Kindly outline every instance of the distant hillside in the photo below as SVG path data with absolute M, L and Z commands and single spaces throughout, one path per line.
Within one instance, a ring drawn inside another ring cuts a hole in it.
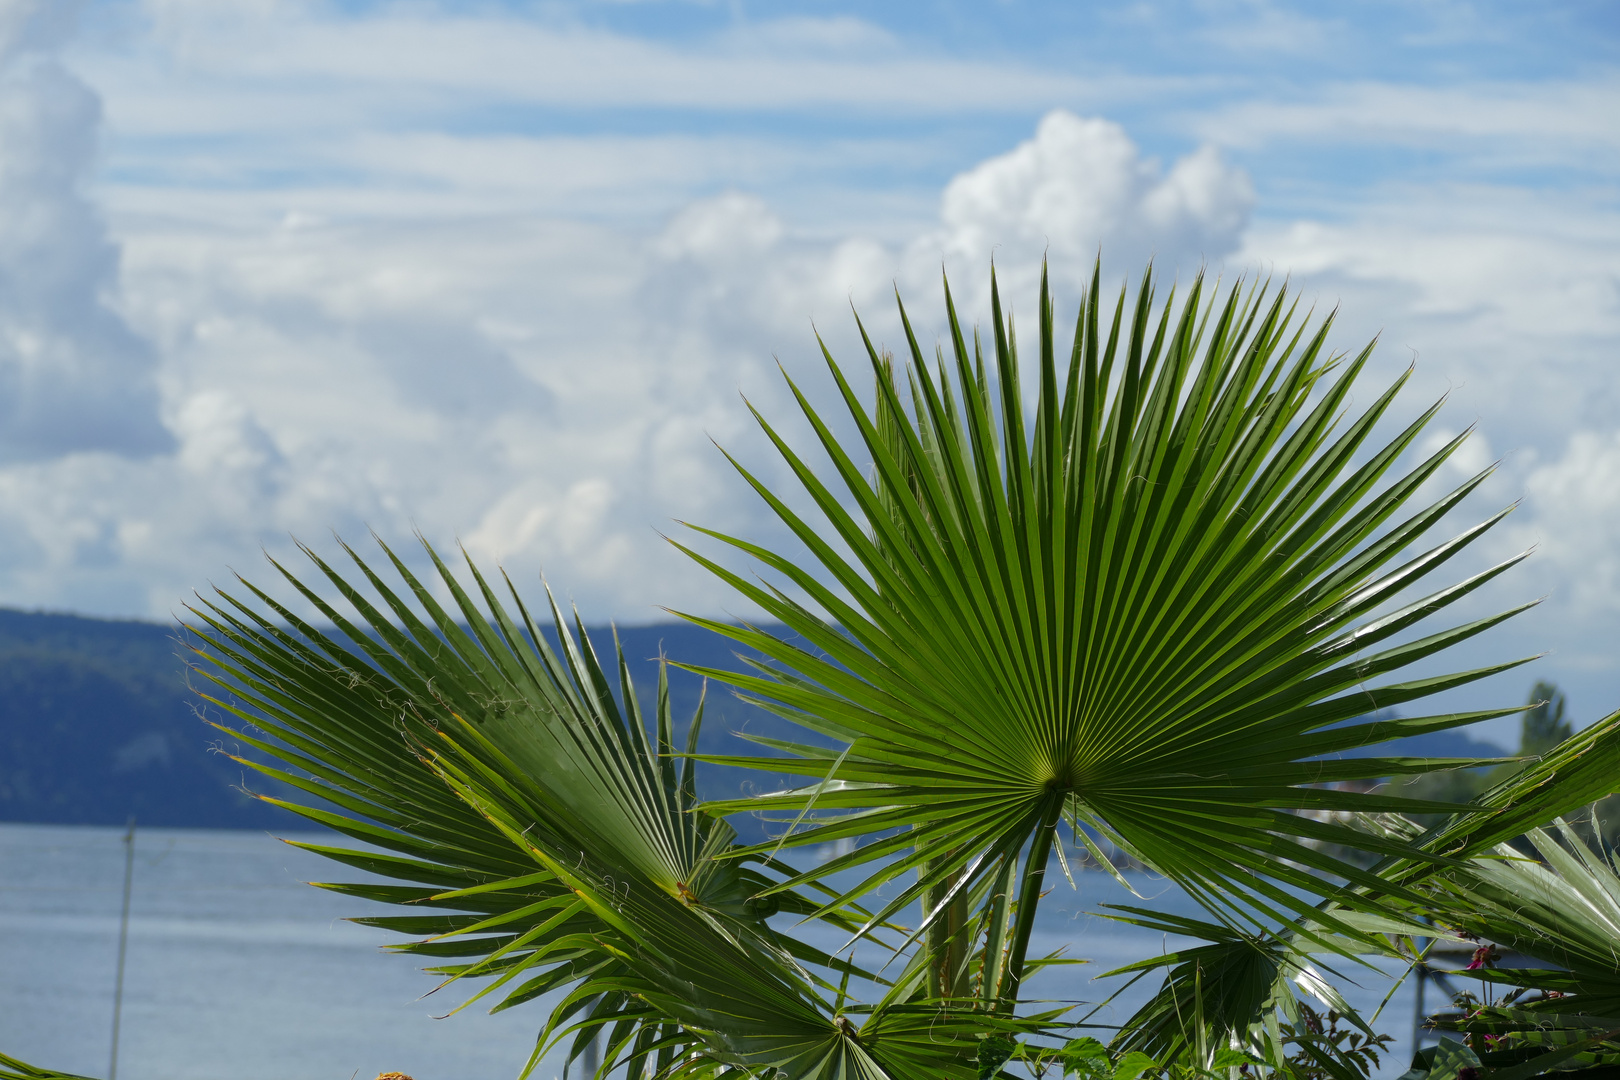
M 198 717 L 175 627 L 136 621 L 117 621 L 0 610 L 0 821 L 118 825 L 132 815 L 149 827 L 288 828 L 290 815 L 244 796 L 239 786 L 265 791 L 267 784 L 213 749 L 228 740 Z M 685 623 L 619 628 L 641 699 L 651 709 L 660 649 L 673 660 L 734 671 L 741 667 L 729 640 Z M 700 749 L 706 753 L 747 753 L 750 747 L 732 733 L 784 736 L 786 723 L 735 698 L 726 687 L 711 687 Z M 1404 741 L 1378 753 L 1454 757 L 1501 755 L 1499 747 L 1445 731 Z M 719 796 L 772 788 L 772 778 L 706 766 L 701 775 L 705 794 Z M 682 732 L 699 696 L 700 678 L 672 669 L 671 687 L 678 731 Z M 606 630 L 591 631 L 599 650 L 611 655 L 612 639 Z M 743 820 L 738 827 L 752 838 L 763 835 L 763 827 Z
M 198 716 L 200 702 L 190 690 L 177 627 L 138 621 L 96 619 L 0 609 L 0 821 L 121 825 L 132 815 L 148 827 L 287 828 L 290 815 L 245 796 L 238 788 L 266 791 L 271 786 L 215 750 L 231 741 Z M 725 638 L 683 623 L 619 629 L 643 705 L 652 709 L 660 649 L 675 659 L 706 666 L 735 669 L 741 666 Z M 710 691 L 700 749 L 712 753 L 747 752 L 732 731 L 781 734 L 782 722 L 716 686 Z M 698 700 L 703 680 L 682 671 L 671 670 L 672 702 L 682 734 Z M 704 769 L 705 790 L 719 795 L 741 792 L 742 774 L 734 769 Z M 611 655 L 612 633 L 595 629 L 591 634 L 601 652 Z
M 220 733 L 206 726 L 194 712 L 174 629 L 158 624 L 0 610 L 0 820 L 81 824 L 122 824 L 130 815 L 151 826 L 267 827 L 284 815 L 232 789 L 242 781 L 242 768 L 208 748 L 221 742 Z
M 1496 744 L 1471 737 L 1465 730 L 1452 729 L 1426 733 L 1349 751 L 1337 756 L 1348 757 L 1372 757 L 1488 758 L 1510 756 L 1512 752 Z M 1344 722 L 1350 724 L 1369 719 L 1392 719 L 1400 715 L 1393 710 L 1383 711 Z
M 1373 747 L 1362 749 L 1349 756 L 1477 758 L 1488 758 L 1513 756 L 1513 752 L 1493 743 L 1473 738 L 1465 734 L 1452 731 L 1441 731 L 1400 739 Z

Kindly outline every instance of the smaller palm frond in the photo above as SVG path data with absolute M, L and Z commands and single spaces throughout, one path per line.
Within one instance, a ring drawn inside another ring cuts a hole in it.
M 1223 925 L 1120 905 L 1107 905 L 1122 914 L 1109 917 L 1144 928 L 1205 942 L 1128 965 L 1106 974 L 1132 974 L 1132 982 L 1155 970 L 1166 973 L 1158 992 L 1121 1024 L 1111 1048 L 1115 1053 L 1138 1051 L 1165 1062 L 1207 1063 L 1212 1053 L 1234 1047 L 1283 1072 L 1290 1045 L 1332 1073 L 1336 1064 L 1358 1071 L 1348 1057 L 1379 1036 L 1345 999 L 1330 976 L 1343 978 L 1343 973 L 1328 964 L 1331 954 L 1409 956 L 1413 937 L 1435 932 L 1419 921 L 1392 912 L 1380 914 L 1338 908 L 1331 922 L 1353 928 L 1353 936 L 1337 934 L 1320 923 L 1288 928 L 1263 937 L 1242 933 Z M 1362 1035 L 1343 1044 L 1310 1035 L 1308 996 Z
M 1164 978 L 1157 992 L 1122 1024 L 1110 1048 L 1117 1053 L 1142 1052 L 1167 1063 L 1196 1059 L 1199 1041 L 1222 1049 L 1235 1045 L 1254 1050 L 1264 1046 L 1265 1027 L 1261 1020 L 1280 1008 L 1286 1009 L 1295 1002 L 1289 978 L 1308 970 L 1308 958 L 1294 951 L 1286 938 L 1259 939 L 1232 933 L 1229 928 L 1199 920 L 1178 918 L 1124 906 L 1114 919 L 1156 931 L 1201 939 L 1207 943 L 1144 959 L 1107 973 L 1111 975 L 1132 974 L 1132 980 L 1110 997 L 1109 1002 L 1145 975 L 1162 969 Z
M 1150 272 L 1135 295 L 1106 306 L 1094 273 L 1064 365 L 1044 276 L 1036 321 L 1036 362 L 1026 367 L 992 276 L 991 342 L 965 337 L 946 287 L 947 345 L 930 364 L 901 309 L 908 355 L 900 366 L 867 340 L 877 405 L 868 408 L 825 348 L 826 364 L 860 439 L 847 446 L 790 377 L 789 383 L 837 478 L 827 481 L 760 415 L 755 416 L 827 524 L 813 524 L 738 462 L 739 471 L 811 554 L 809 565 L 734 536 L 697 530 L 760 562 L 786 585 L 758 584 L 691 549 L 686 550 L 788 629 L 786 636 L 694 618 L 772 660 L 753 675 L 704 670 L 847 748 L 829 753 L 781 746 L 783 756 L 724 760 L 814 778 L 809 786 L 715 806 L 809 816 L 787 845 L 865 836 L 868 842 L 823 871 L 865 866 L 868 875 L 839 899 L 847 903 L 915 869 L 917 882 L 893 891 L 874 921 L 926 898 L 926 922 L 947 917 L 955 898 L 1025 855 L 1004 993 L 1014 997 L 1034 901 L 1058 824 L 1066 817 L 1079 844 L 1100 833 L 1154 866 L 1227 921 L 1258 931 L 1313 912 L 1315 901 L 1353 886 L 1401 890 L 1325 850 L 1331 845 L 1423 861 L 1427 854 L 1306 811 L 1425 813 L 1458 809 L 1345 785 L 1477 762 L 1340 755 L 1391 740 L 1508 714 L 1519 707 L 1389 720 L 1365 718 L 1522 663 L 1400 681 L 1395 673 L 1480 634 L 1522 608 L 1409 640 L 1407 632 L 1503 573 L 1515 558 L 1411 602 L 1401 599 L 1498 522 L 1506 510 L 1446 541 L 1409 553 L 1487 475 L 1483 472 L 1416 512 L 1406 508 L 1461 443 L 1458 436 L 1402 474 L 1392 473 L 1439 405 L 1427 409 L 1383 446 L 1368 441 L 1406 376 L 1351 415 L 1350 392 L 1372 353 L 1329 355 L 1328 325 L 1301 324 L 1285 291 L 1239 285 L 1221 294 L 1196 279 L 1183 302 L 1157 302 Z
M 240 758 L 247 765 L 333 807 L 268 800 L 365 843 L 368 850 L 302 842 L 298 846 L 399 883 L 327 884 L 342 893 L 405 906 L 409 913 L 357 920 L 419 938 L 395 948 L 432 959 L 446 980 L 487 979 L 472 1001 L 499 992 L 499 1010 L 561 990 L 527 1068 L 532 1070 L 551 1041 L 573 1035 L 572 1055 L 600 1034 L 607 1041 L 598 1076 L 623 1068 L 630 1077 L 711 1077 L 738 1068 L 793 1078 L 970 1077 L 982 1021 L 923 1014 L 916 988 L 871 1008 L 860 1031 L 841 1007 L 848 976 L 873 977 L 770 926 L 776 911 L 816 914 L 852 931 L 867 914 L 777 888 L 794 870 L 772 859 L 736 853 L 729 824 L 698 809 L 692 759 L 701 707 L 688 734 L 684 763 L 675 745 L 667 682 L 661 675 L 654 723 L 643 716 L 622 650 L 611 667 L 601 663 L 576 613 L 572 626 L 552 601 L 549 641 L 507 581 L 512 612 L 469 559 L 470 591 L 428 546 L 437 585 L 452 598 L 447 606 L 384 545 L 400 590 L 345 546 L 375 602 L 307 548 L 325 585 L 360 616 L 355 621 L 279 563 L 276 568 L 332 628 L 323 630 L 246 581 L 247 599 L 225 592 L 192 608 L 198 672 L 220 689 L 208 698 L 242 723 L 232 734 L 283 766 Z

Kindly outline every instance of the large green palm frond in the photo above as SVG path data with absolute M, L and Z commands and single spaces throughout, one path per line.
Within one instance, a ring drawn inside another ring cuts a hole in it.
M 907 350 L 903 380 L 867 338 L 878 401 L 868 408 L 825 347 L 822 352 L 860 440 L 847 446 L 790 377 L 789 383 L 837 478 L 826 481 L 763 416 L 755 416 L 828 526 L 815 525 L 741 464 L 735 466 L 811 554 L 810 566 L 737 537 L 698 529 L 765 564 L 785 585 L 758 584 L 687 547 L 688 552 L 788 629 L 789 635 L 693 618 L 774 661 L 751 676 L 706 670 L 847 747 L 842 752 L 781 745 L 778 757 L 724 759 L 816 778 L 810 786 L 718 806 L 812 815 L 788 845 L 866 835 L 868 843 L 822 871 L 868 865 L 848 900 L 917 869 L 916 883 L 894 891 L 878 918 L 926 896 L 931 917 L 945 915 L 951 900 L 1025 851 L 1018 929 L 999 992 L 1015 998 L 1030 920 L 1056 824 L 1067 816 L 1079 841 L 1098 831 L 1144 859 L 1236 925 L 1274 925 L 1350 882 L 1385 891 L 1402 889 L 1322 850 L 1331 843 L 1394 856 L 1412 849 L 1300 811 L 1429 812 L 1453 807 L 1339 788 L 1336 783 L 1423 772 L 1460 763 L 1337 754 L 1505 714 L 1515 709 L 1354 721 L 1511 668 L 1514 663 L 1402 681 L 1394 673 L 1480 634 L 1520 609 L 1413 638 L 1410 629 L 1491 581 L 1517 558 L 1411 601 L 1411 591 L 1507 513 L 1413 554 L 1414 546 L 1489 473 L 1481 473 L 1418 511 L 1406 508 L 1465 436 L 1386 481 L 1439 405 L 1427 409 L 1385 444 L 1368 442 L 1406 375 L 1355 414 L 1349 396 L 1373 346 L 1350 358 L 1327 355 L 1328 318 L 1311 331 L 1285 295 L 1256 285 L 1208 293 L 1201 276 L 1178 307 L 1173 295 L 1157 308 L 1151 271 L 1131 302 L 1104 306 L 1096 274 L 1083 298 L 1071 350 L 1061 363 L 1051 298 L 1042 277 L 1034 364 L 1026 366 L 992 277 L 992 341 L 964 335 L 947 287 L 948 345 L 930 365 L 901 307 Z
M 421 938 L 400 948 L 436 959 L 447 978 L 488 977 L 477 997 L 503 990 L 502 1009 L 565 988 L 536 1046 L 531 1069 L 551 1036 L 576 1031 L 574 1053 L 600 1029 L 608 1038 L 600 1075 L 624 1065 L 632 1076 L 719 1076 L 739 1067 L 791 1077 L 879 1079 L 911 1075 L 972 1076 L 976 1026 L 910 1021 L 903 1005 L 871 1017 L 872 1032 L 859 1038 L 832 998 L 851 967 L 771 928 L 766 917 L 778 909 L 810 914 L 817 906 L 791 890 L 754 900 L 792 871 L 770 860 L 723 858 L 734 845 L 729 825 L 697 809 L 692 761 L 678 767 L 666 687 L 661 679 L 655 735 L 649 735 L 622 652 L 613 674 L 600 663 L 576 616 L 576 634 L 552 603 L 553 647 L 513 592 L 514 616 L 469 560 L 472 591 L 429 549 L 448 607 L 385 546 L 401 590 L 348 550 L 376 602 L 310 551 L 325 585 L 360 615 L 353 622 L 311 585 L 276 567 L 332 627 L 320 629 L 251 584 L 247 599 L 224 593 L 193 608 L 199 672 L 223 689 L 210 699 L 244 722 L 237 737 L 290 768 L 245 759 L 243 763 L 333 805 L 334 810 L 270 800 L 384 851 L 305 843 L 299 846 L 402 883 L 326 885 L 368 899 L 409 905 L 412 914 L 359 920 Z M 856 914 L 839 908 L 825 913 L 836 925 L 854 929 Z

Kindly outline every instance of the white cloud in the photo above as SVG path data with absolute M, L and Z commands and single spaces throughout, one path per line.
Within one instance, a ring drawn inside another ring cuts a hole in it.
M 613 511 L 621 511 L 619 495 L 610 479 L 596 476 L 557 486 L 531 482 L 508 493 L 487 511 L 464 540 L 473 557 L 507 564 L 514 560 L 532 561 L 531 552 L 546 552 L 545 565 L 562 562 L 575 576 L 588 582 L 622 575 L 640 545 L 613 528 Z
M 1620 428 L 1600 431 L 1580 430 L 1572 433 L 1562 456 L 1532 469 L 1525 481 L 1526 496 L 1535 521 L 1526 529 L 1540 535 L 1540 555 L 1560 593 L 1560 606 L 1566 605 L 1583 616 L 1620 614 Z
M 1301 292 L 1324 308 L 1337 306 L 1351 342 L 1383 333 L 1377 368 L 1381 378 L 1417 360 L 1419 397 L 1451 392 L 1454 408 L 1487 420 L 1493 442 L 1511 454 L 1528 446 L 1554 453 L 1572 428 L 1609 421 L 1620 406 L 1620 389 L 1609 376 L 1620 332 L 1620 218 L 1599 198 L 1482 188 L 1397 188 L 1371 193 L 1366 206 L 1344 223 L 1259 221 L 1250 231 L 1234 262 L 1289 274 Z
M 159 420 L 154 355 L 105 302 L 105 293 L 117 283 L 118 254 L 97 213 L 79 190 L 92 165 L 99 126 L 99 102 L 94 94 L 55 58 L 73 13 L 72 5 L 10 0 L 0 6 L 0 457 L 15 459 L 49 457 L 87 448 L 143 455 L 168 448 L 170 440 Z
M 944 188 L 941 229 L 913 243 L 908 262 L 937 268 L 942 258 L 977 276 L 993 255 L 1014 282 L 1027 284 L 1043 255 L 1049 256 L 1060 282 L 1075 287 L 1089 272 L 1100 251 L 1110 267 L 1136 268 L 1152 257 L 1163 273 L 1190 272 L 1207 262 L 1215 264 L 1238 247 L 1255 197 L 1247 174 L 1225 162 L 1216 148 L 1207 145 L 1178 160 L 1166 174 L 1158 163 L 1145 157 L 1119 124 L 1058 109 L 1043 117 L 1032 139 L 957 176 Z
M 654 247 L 660 257 L 672 261 L 689 260 L 710 266 L 742 259 L 755 258 L 775 245 L 784 234 L 784 225 L 760 199 L 737 193 L 732 193 L 692 205 L 676 216 L 665 229 Z
M 1079 97 L 1099 84 L 1076 75 L 1017 64 L 920 55 L 868 21 L 846 16 L 758 21 L 680 46 L 585 26 L 572 19 L 441 12 L 401 4 L 357 18 L 314 5 L 220 0 L 149 2 L 145 5 L 160 52 L 97 58 L 95 69 L 121 88 L 113 119 L 120 124 L 169 133 L 221 131 L 229 117 L 284 128 L 313 124 L 322 128 L 353 120 L 357 112 L 394 117 L 411 108 L 467 109 L 490 101 L 592 107 L 712 108 L 746 110 L 840 106 L 932 113 L 1030 108 Z M 223 96 L 211 100 L 176 94 L 157 66 L 158 61 L 182 65 L 193 77 L 218 79 Z
M 1384 333 L 1370 383 L 1419 360 L 1408 409 L 1450 390 L 1443 425 L 1481 424 L 1461 470 L 1500 450 L 1505 463 L 1476 516 L 1528 493 L 1488 556 L 1540 538 L 1543 552 L 1492 596 L 1553 592 L 1525 651 L 1553 644 L 1591 660 L 1620 619 L 1609 538 L 1620 331 L 1620 224 L 1607 188 L 1517 189 L 1489 179 L 1503 162 L 1572 163 L 1589 177 L 1613 167 L 1612 77 L 1420 87 L 1371 82 L 1243 89 L 1199 73 L 1052 73 L 1012 61 L 954 59 L 855 19 L 783 20 L 677 41 L 587 29 L 542 15 L 389 4 L 348 15 L 321 3 L 153 0 L 148 16 L 58 59 L 71 6 L 0 1 L 0 33 L 28 123 L 0 128 L 34 170 L 0 182 L 21 195 L 0 212 L 0 274 L 40 258 L 74 289 L 0 297 L 0 315 L 57 348 L 49 365 L 71 433 L 105 407 L 74 372 L 84 356 L 118 359 L 125 414 L 174 439 L 174 450 L 132 459 L 129 447 L 80 442 L 0 462 L 0 600 L 103 612 L 165 614 L 193 587 L 233 566 L 254 571 L 260 544 L 284 553 L 287 532 L 321 543 L 329 527 L 358 538 L 366 525 L 407 546 L 412 528 L 510 566 L 521 582 L 542 568 L 593 617 L 656 618 L 655 601 L 711 612 L 732 602 L 658 539 L 676 516 L 774 543 L 782 537 L 709 441 L 713 438 L 781 481 L 737 391 L 778 421 L 793 415 L 774 357 L 827 401 L 811 326 L 857 371 L 852 302 L 883 346 L 899 344 L 890 289 L 898 283 L 928 347 L 938 330 L 942 262 L 968 320 L 986 319 L 986 267 L 995 257 L 1008 303 L 1026 324 L 1040 256 L 1051 255 L 1062 313 L 1100 246 L 1111 281 L 1149 256 L 1183 279 L 1200 264 L 1275 272 L 1321 310 L 1340 305 L 1339 348 Z M 1313 178 L 1290 155 L 1349 147 L 1433 146 L 1471 152 L 1485 165 L 1426 185 L 1399 181 L 1370 154 L 1365 179 Z M 1052 108 L 1184 83 L 1202 78 L 1204 111 L 1117 123 Z M 1247 40 L 1197 48 L 1308 50 L 1319 27 L 1275 18 L 1248 4 Z M 113 223 L 114 244 L 81 191 L 97 136 L 96 104 L 80 74 L 107 100 L 112 154 L 93 191 Z M 634 109 L 618 134 L 561 130 L 592 115 L 573 106 Z M 1022 111 L 1047 113 L 1034 133 L 984 134 Z M 491 108 L 534 119 L 543 134 L 481 121 Z M 1321 201 L 1323 212 L 1283 218 L 1271 197 Z M 1166 143 L 1166 122 L 1205 144 Z
M 1164 170 L 1143 155 L 1119 125 L 1056 110 L 1041 120 L 1033 138 L 956 176 L 944 188 L 937 224 L 900 246 L 858 235 L 827 241 L 796 240 L 779 217 L 757 197 L 734 193 L 698 202 L 676 215 L 653 245 L 654 258 L 641 291 L 649 353 L 666 352 L 686 394 L 670 391 L 691 411 L 741 385 L 754 394 L 769 392 L 763 359 L 779 349 L 805 346 L 809 322 L 841 344 L 841 357 L 856 362 L 848 312 L 851 303 L 875 331 L 896 339 L 891 290 L 898 283 L 923 331 L 944 318 L 936 311 L 941 263 L 950 267 L 966 316 L 977 319 L 987 307 L 987 269 L 994 256 L 1015 296 L 1032 285 L 1043 254 L 1049 254 L 1061 283 L 1087 277 L 1099 248 L 1111 266 L 1133 266 L 1154 253 L 1165 271 L 1194 270 L 1206 259 L 1218 259 L 1237 247 L 1253 196 L 1246 176 L 1204 146 Z
M 772 359 L 778 354 L 825 400 L 815 368 L 813 320 L 847 362 L 858 364 L 848 313 L 852 299 L 878 333 L 894 337 L 888 290 L 898 279 L 931 322 L 941 252 L 962 266 L 970 291 L 981 284 L 995 230 L 1008 232 L 1003 258 L 1030 273 L 1044 243 L 1021 204 L 1034 192 L 1059 216 L 1052 243 L 1088 253 L 1099 243 L 1136 244 L 1174 254 L 1233 243 L 1246 205 L 1242 177 L 1202 150 L 1161 173 L 1116 126 L 1054 113 L 1030 143 L 961 177 L 948 188 L 937 225 L 909 246 L 862 235 L 807 239 L 759 197 L 735 192 L 691 203 L 652 235 L 504 212 L 471 219 L 342 217 L 325 205 L 265 223 L 198 220 L 195 206 L 167 218 L 129 217 L 122 306 L 164 357 L 165 412 L 179 449 L 136 470 L 93 455 L 3 474 L 18 508 L 9 519 L 17 544 L 0 580 L 4 594 L 65 603 L 123 577 L 125 602 L 158 613 L 225 563 L 244 564 L 261 543 L 281 550 L 286 532 L 318 540 L 332 526 L 353 537 L 367 524 L 399 542 L 418 526 L 443 546 L 460 537 L 479 559 L 505 561 L 521 578 L 543 568 L 592 612 L 651 618 L 653 601 L 711 610 L 728 600 L 658 538 L 676 516 L 759 538 L 780 535 L 710 441 L 743 450 L 770 481 L 780 478 L 737 395 L 741 390 L 778 421 L 793 411 Z M 1120 214 L 1142 219 L 1124 230 L 1109 219 Z

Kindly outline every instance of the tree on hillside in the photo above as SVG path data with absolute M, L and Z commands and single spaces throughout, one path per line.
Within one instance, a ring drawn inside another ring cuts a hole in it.
M 1537 681 L 1530 692 L 1531 708 L 1523 714 L 1520 753 L 1526 756 L 1541 756 L 1571 737 L 1573 730 L 1571 722 L 1565 719 L 1566 701 L 1565 695 L 1554 683 Z

